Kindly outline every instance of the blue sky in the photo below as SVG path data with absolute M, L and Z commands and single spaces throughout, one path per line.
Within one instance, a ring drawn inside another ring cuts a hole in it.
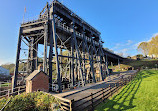
M 122 52 L 125 56 L 130 55 L 130 56 L 134 55 L 138 53 L 136 49 L 137 44 L 141 42 L 150 40 L 153 35 L 158 33 L 158 0 L 59 0 L 65 5 L 73 11 L 90 24 L 101 32 L 101 36 L 104 41 L 104 47 L 114 50 L 117 54 Z M 39 13 L 46 4 L 47 0 L 0 0 L 0 64 L 15 62 L 16 51 L 18 35 L 19 27 L 23 19 L 24 12 L 24 8 L 26 5 L 26 12 L 25 19 L 31 19 L 37 17 Z M 50 0 L 47 1 L 50 2 Z

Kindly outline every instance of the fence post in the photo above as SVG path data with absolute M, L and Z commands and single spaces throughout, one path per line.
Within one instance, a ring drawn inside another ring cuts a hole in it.
M 118 91 L 120 87 L 120 81 L 118 81 Z
M 103 98 L 102 96 L 102 101 L 104 101 L 104 89 L 102 87 L 102 92 Z
M 18 87 L 18 96 L 20 93 L 20 87 Z
M 7 81 L 8 85 L 8 89 L 10 86 L 9 85 L 9 81 Z
M 133 80 L 133 74 L 131 77 L 131 80 Z
M 109 83 L 110 90 L 110 94 L 112 98 L 111 86 Z
M 119 82 L 115 83 L 116 90 L 118 93 L 118 83 Z
M 74 100 L 73 98 L 70 102 L 70 111 L 73 111 L 73 106 Z
M 91 93 L 91 101 L 92 111 L 94 110 L 93 101 L 93 93 Z
M 8 98 L 10 95 L 10 89 L 8 89 Z

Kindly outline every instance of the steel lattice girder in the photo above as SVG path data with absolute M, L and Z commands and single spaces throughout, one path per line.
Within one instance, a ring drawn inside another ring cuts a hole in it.
M 37 68 L 42 62 L 43 66 L 43 71 L 49 74 L 50 92 L 52 89 L 52 72 L 56 70 L 57 78 L 56 84 L 57 83 L 59 87 L 59 92 L 62 92 L 62 78 L 67 78 L 74 88 L 76 81 L 82 81 L 83 86 L 88 82 L 86 82 L 92 75 L 93 79 L 93 82 L 96 82 L 96 77 L 95 67 L 99 67 L 100 79 L 104 81 L 105 75 L 103 72 L 103 68 L 105 65 L 107 70 L 108 68 L 108 64 L 107 60 L 114 61 L 122 60 L 123 58 L 117 55 L 103 49 L 102 45 L 102 41 L 100 37 L 100 32 L 98 31 L 78 16 L 58 1 L 54 0 L 51 5 L 47 4 L 42 11 L 38 19 L 21 24 L 18 43 L 16 61 L 16 66 L 14 74 L 14 81 L 13 88 L 17 87 L 17 77 L 20 71 L 18 70 L 21 59 L 20 56 L 20 52 L 22 48 L 20 43 L 23 42 L 28 46 L 28 58 L 25 59 L 28 67 L 25 71 L 28 75 L 35 70 L 37 70 Z M 44 53 L 42 60 L 43 61 L 39 61 L 39 49 L 38 44 L 42 44 L 44 47 L 43 51 Z M 64 51 L 68 51 L 68 55 L 62 55 L 62 51 L 64 48 Z M 68 63 L 61 63 L 65 58 Z M 54 64 L 56 64 L 56 69 L 52 69 Z M 62 50 L 59 55 L 59 49 Z M 65 75 L 64 73 L 65 70 Z

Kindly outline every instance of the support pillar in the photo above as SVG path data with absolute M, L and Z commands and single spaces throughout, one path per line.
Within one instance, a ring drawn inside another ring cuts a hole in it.
M 22 29 L 20 26 L 19 32 L 18 43 L 17 48 L 16 61 L 14 73 L 14 75 L 12 87 L 12 92 L 14 92 L 14 89 L 17 85 L 18 69 L 19 65 L 20 52 L 21 44 L 21 39 Z
M 108 59 L 106 54 L 106 64 L 107 74 L 109 75 L 108 63 Z
M 82 52 L 83 64 L 83 73 L 85 82 L 86 84 L 86 77 L 85 64 L 86 60 L 85 62 L 85 37 L 84 39 L 85 35 L 85 29 L 83 24 L 83 32 L 82 30 L 83 37 L 82 50 L 83 54 Z
M 93 52 L 93 46 L 92 33 L 90 35 L 91 39 L 90 37 L 91 41 L 91 50 L 90 55 L 91 53 L 91 72 L 93 76 L 93 82 L 96 83 L 95 75 L 94 70 L 93 55 L 94 50 Z
M 48 60 L 49 68 L 49 91 L 52 91 L 52 66 L 53 52 L 53 38 L 52 25 L 52 21 L 49 21 L 50 25 L 49 23 L 49 30 L 50 34 L 49 39 L 50 43 L 49 54 L 49 62 Z
M 72 86 L 76 85 L 75 84 L 74 81 L 75 83 L 74 78 L 75 78 L 74 75 L 74 37 L 72 35 L 71 40 L 71 58 L 72 56 L 71 61 L 71 74 Z
M 55 21 L 54 12 L 52 15 L 53 20 L 52 23 L 53 34 L 54 44 L 55 52 L 56 66 L 57 76 L 57 80 L 60 94 L 62 92 L 61 81 L 61 80 L 60 76 L 61 78 L 60 73 L 59 60 L 57 46 L 57 38 L 56 34 Z M 54 11 L 54 6 L 53 8 L 53 13 Z
M 63 73 L 62 66 L 63 62 L 62 64 L 62 57 L 60 57 L 60 69 L 61 71 L 59 72 L 62 72 L 61 75 L 60 79 L 61 77 L 61 82 L 62 80 L 62 73 Z M 62 55 L 62 48 L 60 48 L 60 55 Z
M 118 58 L 118 64 L 120 70 L 120 60 Z
M 104 63 L 105 63 L 106 69 L 107 70 L 106 60 L 105 57 L 102 47 L 102 45 L 99 45 L 100 49 L 103 59 Z M 106 72 L 108 73 L 108 71 Z M 108 75 L 109 75 L 110 74 L 108 74 Z M 106 77 L 105 76 L 105 78 L 106 78 Z
M 102 64 L 102 60 L 101 51 L 99 49 L 99 62 L 100 72 L 101 80 L 104 81 L 103 73 Z
M 47 72 L 47 47 L 48 43 L 47 45 L 48 41 L 48 22 L 46 22 L 44 32 L 44 52 L 43 65 L 43 70 L 46 74 Z
M 75 48 L 77 53 L 77 55 L 79 66 L 79 70 L 82 82 L 82 86 L 85 86 L 83 75 L 82 65 L 81 64 L 81 60 L 79 52 L 79 50 L 77 42 L 76 35 L 74 27 L 74 18 L 72 24 L 73 31 L 73 35 L 75 44 Z M 77 60 L 77 59 L 76 58 L 76 60 Z

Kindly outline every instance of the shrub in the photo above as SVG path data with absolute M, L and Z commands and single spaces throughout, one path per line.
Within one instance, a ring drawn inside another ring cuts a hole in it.
M 46 94 L 42 92 L 36 92 L 32 93 L 27 93 L 29 94 L 23 93 L 19 95 L 16 95 L 15 97 L 11 99 L 10 103 L 8 104 L 4 110 L 5 111 L 46 111 L 51 110 L 50 108 L 52 103 L 56 103 L 55 98 L 53 96 Z M 3 98 L 4 99 L 0 99 L 0 109 L 4 106 L 7 101 L 7 99 Z

